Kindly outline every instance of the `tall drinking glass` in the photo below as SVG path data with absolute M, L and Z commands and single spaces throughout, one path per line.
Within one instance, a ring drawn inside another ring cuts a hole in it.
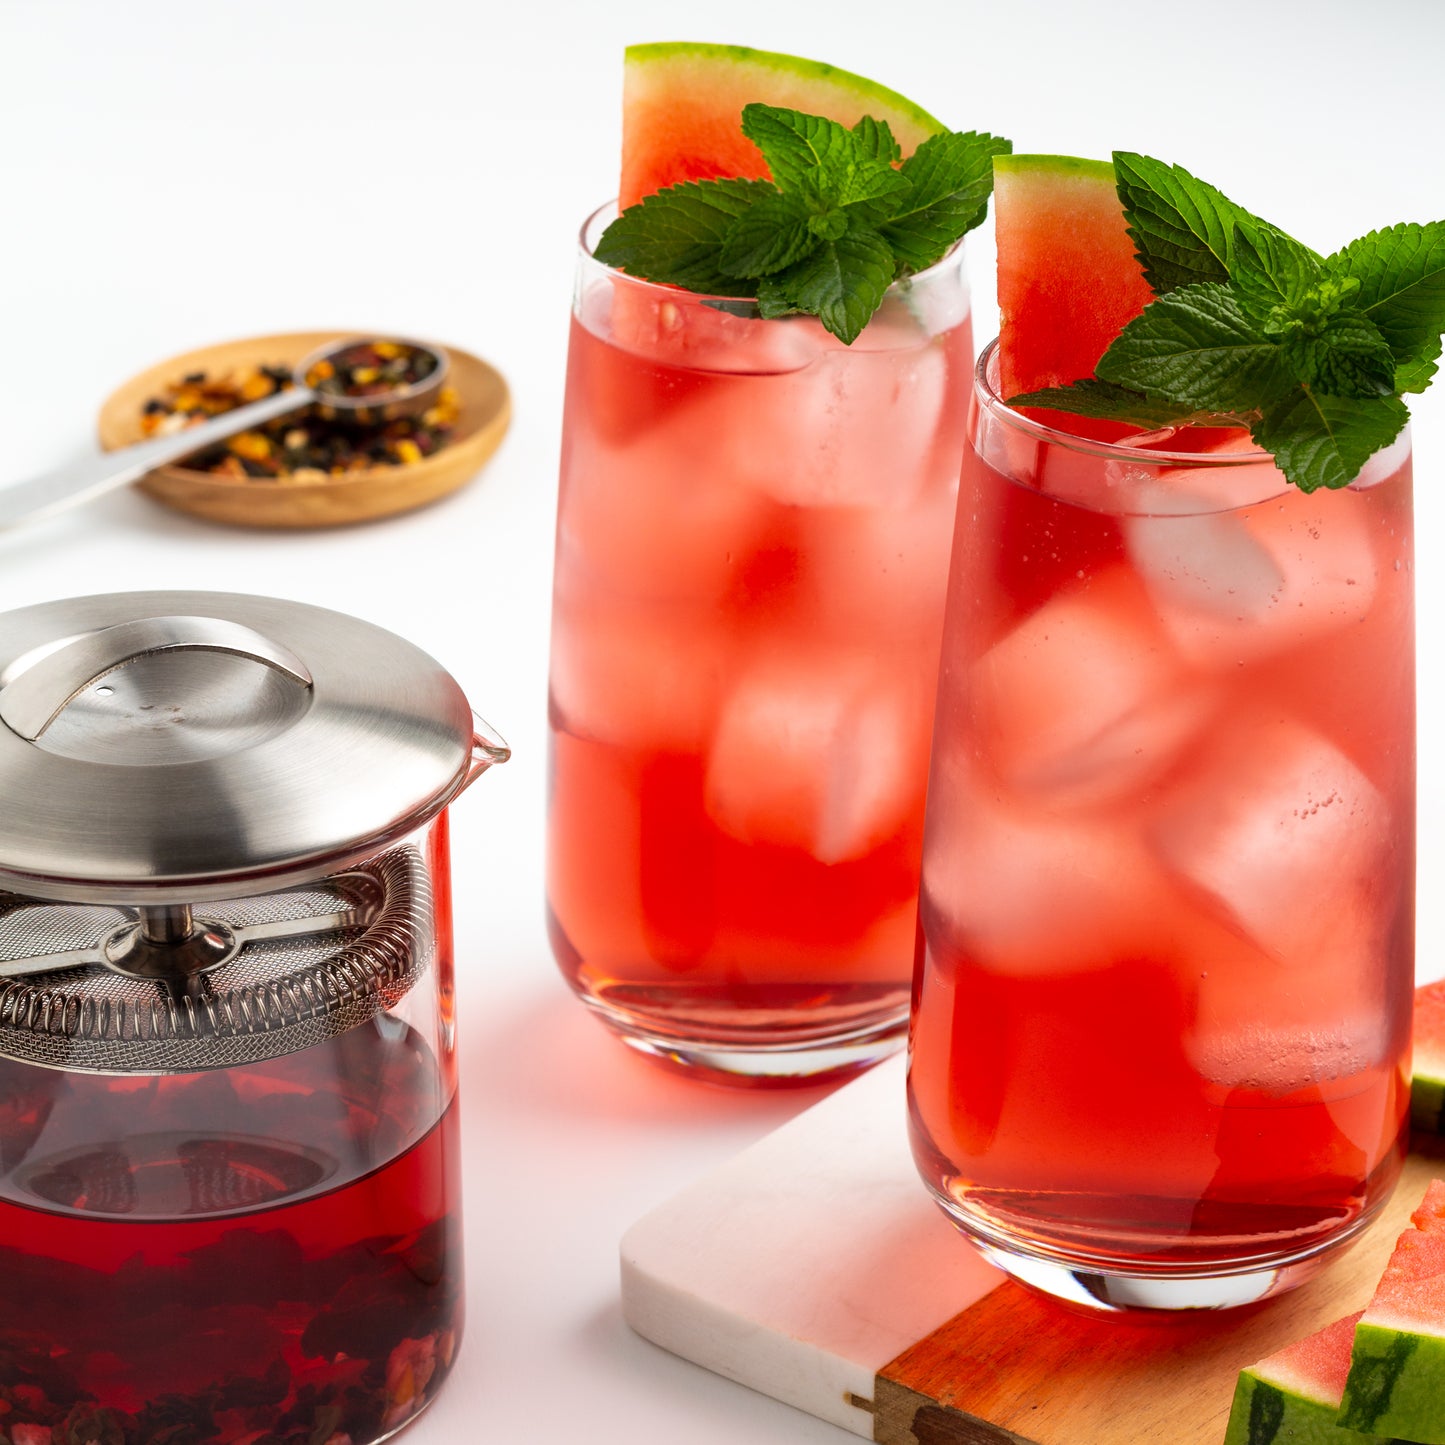
M 1408 436 L 1374 458 L 1348 490 L 1301 494 L 1241 432 L 1193 430 L 1112 446 L 1053 431 L 1002 404 L 992 346 L 977 366 L 951 574 L 927 817 L 909 1090 L 914 1151 L 924 1178 L 946 1212 L 1003 1268 L 1043 1290 L 1107 1308 L 1239 1305 L 1297 1283 L 1369 1221 L 1393 1187 L 1404 1147 L 1413 956 L 1414 762 L 1411 463 Z
M 697 1072 L 781 1080 L 859 1068 L 899 1044 L 906 1023 L 933 695 L 972 346 L 961 251 L 893 290 L 857 341 L 846 348 L 809 316 L 761 320 L 752 303 L 708 298 L 631 278 L 592 259 L 605 213 L 585 227 L 572 321 L 558 517 L 550 686 L 552 758 L 548 862 L 549 925 L 555 955 L 573 988 L 600 1018 L 636 1048 Z

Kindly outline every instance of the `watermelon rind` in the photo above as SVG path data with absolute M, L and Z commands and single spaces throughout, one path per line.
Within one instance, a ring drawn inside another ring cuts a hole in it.
M 1423 1445 L 1445 1445 L 1445 1339 L 1407 1327 L 1394 1328 L 1363 1321 L 1356 1327 L 1350 1370 L 1337 1420 L 1348 1429 L 1357 1432 L 1375 1431 Z
M 683 181 L 720 176 L 765 177 L 768 173 L 760 151 L 740 133 L 744 105 L 757 102 L 824 115 L 850 127 L 865 114 L 888 123 L 905 156 L 923 141 L 947 128 L 937 118 L 894 90 L 842 68 L 788 54 L 706 42 L 669 41 L 629 46 L 625 51 L 623 149 L 619 203 L 625 208 L 653 191 Z
M 1336 1423 L 1336 1406 L 1281 1389 L 1247 1371 L 1242 1371 L 1237 1382 L 1224 1445 L 1395 1445 L 1391 1438 L 1361 1433 Z
M 1430 1066 L 1418 1060 L 1412 1077 L 1410 1114 L 1412 1130 L 1436 1134 L 1445 1133 L 1445 1068 Z
M 1413 1074 L 1411 1088 L 1411 1125 L 1418 1131 L 1436 1134 L 1445 1133 L 1445 981 L 1420 986 L 1415 993 L 1413 1019 L 1414 1027 Z
M 1007 154 L 994 157 L 994 174 L 1038 174 L 1085 177 L 1105 182 L 1112 188 L 1116 183 L 1116 174 L 1112 162 L 1080 157 L 1033 153 L 1027 154 Z
M 1360 1316 L 1356 1312 L 1240 1371 L 1225 1437 L 1225 1445 L 1394 1445 L 1387 1437 L 1363 1434 L 1339 1424 L 1337 1418 L 1354 1330 Z
M 871 103 L 910 122 L 926 135 L 938 133 L 946 128 L 940 121 L 910 99 L 879 83 L 840 67 L 783 53 L 717 43 L 676 41 L 629 45 L 624 52 L 625 65 L 644 65 L 656 62 L 675 62 L 724 63 L 730 66 L 746 65 L 782 77 L 803 79 L 811 83 L 826 84 L 862 102 Z

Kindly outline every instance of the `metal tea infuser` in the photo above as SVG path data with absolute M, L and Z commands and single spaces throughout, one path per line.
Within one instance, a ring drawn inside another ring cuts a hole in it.
M 460 1214 L 447 807 L 478 775 L 510 756 L 506 744 L 473 714 L 455 680 L 420 649 L 381 628 L 320 608 L 266 598 L 204 592 L 143 592 L 54 601 L 0 615 L 0 1356 L 51 1393 L 46 1408 L 127 1410 L 126 1400 L 165 1398 L 204 1415 L 215 1395 L 188 1383 L 197 1370 L 246 1402 L 250 1429 L 278 1430 L 299 1398 L 288 1383 L 297 1344 L 318 1361 L 305 1389 L 358 1445 L 385 1437 L 428 1402 L 450 1369 L 461 1325 Z M 96 1227 L 129 1240 L 118 1256 L 145 1262 L 112 1274 Z M 69 1308 L 88 1297 L 75 1281 L 108 1278 L 105 1310 Z M 244 1325 L 253 1362 L 219 1347 Z M 162 1350 L 139 1348 L 145 1336 L 185 1329 Z M 146 1303 L 159 1289 L 184 1327 Z

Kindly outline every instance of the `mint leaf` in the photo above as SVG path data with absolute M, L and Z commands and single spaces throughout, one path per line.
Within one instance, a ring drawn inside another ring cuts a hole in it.
M 1409 417 L 1405 405 L 1395 396 L 1366 398 L 1323 395 L 1299 385 L 1264 408 L 1262 415 L 1250 429 L 1256 443 L 1273 453 L 1277 463 L 1291 483 L 1308 493 L 1322 486 L 1338 490 L 1353 481 L 1370 456 L 1396 439 Z
M 911 183 L 903 174 L 886 163 L 865 161 L 860 163 L 848 163 L 830 173 L 821 167 L 803 178 L 803 193 L 825 198 L 838 207 L 853 208 L 881 198 L 889 198 L 889 205 L 884 208 L 884 214 L 891 214 L 894 208 L 893 199 L 912 191 Z M 860 213 L 865 216 L 872 213 L 872 208 Z
M 810 171 L 840 169 L 848 164 L 871 160 L 861 137 L 840 124 L 826 118 L 784 108 L 755 103 L 744 106 L 742 113 L 742 132 L 759 147 L 778 187 L 786 191 Z
M 1277 346 L 1248 321 L 1229 287 L 1218 283 L 1200 283 L 1181 288 L 1155 300 L 1117 336 L 1097 365 L 1098 378 L 1193 410 L 1248 413 L 1289 389 L 1295 382 Z
M 865 116 L 852 130 L 825 118 L 763 104 L 749 104 L 743 111 L 743 132 L 760 147 L 779 186 L 820 219 L 811 228 L 819 239 L 835 239 L 860 224 L 874 226 L 896 208 L 891 199 L 911 189 L 909 183 L 891 164 L 900 150 L 886 124 Z M 847 222 L 836 214 L 840 209 L 858 209 L 858 216 Z
M 1352 278 L 1361 284 L 1353 303 L 1377 327 L 1401 365 L 1438 359 L 1440 335 L 1445 331 L 1445 221 L 1425 225 L 1403 224 L 1370 233 L 1352 242 L 1324 262 L 1330 276 Z
M 912 271 L 921 271 L 938 262 L 961 237 L 984 220 L 993 183 L 992 157 L 1012 152 L 1012 142 L 983 133 L 942 133 L 923 142 L 902 166 L 901 173 L 911 184 L 911 191 L 879 230 L 900 264 Z
M 824 242 L 812 254 L 760 285 L 758 298 L 765 315 L 782 315 L 790 308 L 816 315 L 828 330 L 850 345 L 877 308 L 895 275 L 892 249 L 874 233 L 862 231 Z
M 794 302 L 787 286 L 779 276 L 761 278 L 757 283 L 756 302 L 760 316 L 766 319 L 775 319 L 793 315 L 803 314 L 802 308 Z
M 1146 280 L 1158 296 L 1196 283 L 1229 281 L 1234 228 L 1239 222 L 1251 219 L 1248 212 L 1186 170 L 1135 153 L 1113 152 L 1117 188 L 1127 226 Z
M 729 179 L 682 183 L 655 193 L 621 213 L 605 230 L 595 249 L 595 258 L 602 263 L 655 282 L 680 286 L 704 295 L 750 297 L 753 287 L 720 269 L 720 255 L 726 233 L 733 221 L 758 201 L 777 192 L 767 181 Z
M 1335 395 L 1374 396 L 1394 393 L 1396 358 L 1381 334 L 1355 305 L 1362 284 L 1352 276 L 1328 276 L 1312 251 L 1270 226 L 1254 222 L 1235 227 L 1232 288 L 1246 316 L 1279 346 L 1294 375 L 1309 386 Z
M 1295 306 L 1317 281 L 1322 273 L 1321 263 L 1311 250 L 1266 223 L 1252 221 L 1236 221 L 1232 234 L 1232 258 L 1228 278 L 1243 311 L 1251 320 L 1264 326 L 1279 308 Z
M 1042 407 L 1085 417 L 1123 422 L 1148 430 L 1204 419 L 1204 415 L 1172 402 L 1151 398 L 1141 392 L 1093 378 L 1085 378 L 1062 387 L 1048 388 L 1007 398 L 1006 404 L 1011 407 Z M 1218 423 L 1213 414 L 1208 414 L 1208 420 Z
M 1279 335 L 1280 350 L 1300 380 L 1316 390 L 1338 396 L 1371 397 L 1393 395 L 1396 388 L 1396 366 L 1393 353 L 1376 327 L 1354 310 L 1340 310 L 1311 321 L 1292 319 Z
M 1423 392 L 1427 389 L 1438 368 L 1437 364 L 1442 352 L 1441 340 L 1437 338 L 1430 344 L 1422 348 L 1419 355 L 1397 366 L 1395 376 L 1395 390 L 1402 394 Z
M 854 135 L 858 137 L 863 152 L 867 158 L 891 164 L 901 159 L 901 147 L 894 137 L 887 122 L 865 115 L 852 127 Z
M 801 259 L 818 244 L 818 238 L 810 227 L 810 214 L 799 200 L 780 192 L 761 197 L 731 221 L 724 234 L 718 265 L 727 276 L 738 278 L 759 278 L 781 270 Z

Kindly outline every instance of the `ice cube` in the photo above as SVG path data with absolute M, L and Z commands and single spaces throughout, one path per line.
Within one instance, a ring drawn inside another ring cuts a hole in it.
M 937 771 L 931 786 L 923 862 L 923 902 L 925 927 L 941 926 L 951 938 L 942 947 L 963 947 L 980 965 L 993 971 L 1023 976 L 1080 973 L 1155 954 L 1172 895 L 1167 876 L 1138 833 L 1110 815 L 1051 813 L 989 786 L 973 767 L 956 760 Z
M 1399 471 L 1411 454 L 1412 446 L 1410 431 L 1408 425 L 1394 442 L 1373 454 L 1368 460 L 1351 486 L 1351 490 L 1363 490 L 1391 479 Z
M 1207 717 L 1212 699 L 1187 673 L 1153 616 L 1149 597 L 1125 568 L 1107 570 L 1033 612 L 984 654 L 973 667 L 968 690 L 980 749 L 1009 787 L 1071 806 L 1121 800 L 1169 766 Z
M 581 426 L 569 438 L 558 511 L 557 571 L 564 579 L 574 572 L 594 578 L 621 597 L 715 601 L 725 593 L 755 549 L 765 544 L 772 507 L 716 459 L 703 413 L 678 408 L 619 444 Z M 719 425 L 744 426 L 738 417 L 723 413 L 712 419 Z
M 554 604 L 550 672 L 551 705 L 560 724 L 575 733 L 600 740 L 667 751 L 701 750 L 713 725 L 731 655 L 728 633 L 707 616 L 672 608 L 612 602 L 581 592 L 559 590 Z
M 1225 1090 L 1246 1089 L 1278 1095 L 1309 1088 L 1319 1089 L 1336 1081 L 1357 1079 L 1379 1066 L 1387 1056 L 1388 1032 L 1383 1010 L 1377 1008 L 1348 1019 L 1320 1020 L 1315 1026 L 1288 1020 L 1277 1024 L 1266 1012 L 1270 1003 L 1256 997 L 1252 1010 L 1235 1009 L 1222 1018 L 1215 997 L 1202 996 L 1199 1020 L 1185 1038 L 1186 1050 L 1194 1067 L 1210 1083 Z M 1379 1119 L 1374 1119 L 1374 1133 L 1378 1135 Z
M 820 630 L 839 640 L 869 638 L 913 653 L 916 660 L 908 664 L 933 675 L 937 669 L 955 502 L 954 485 L 938 485 L 908 509 L 812 508 L 798 515 L 797 546 L 801 560 L 800 603 Z
M 1387 800 L 1349 758 L 1321 736 L 1284 714 L 1263 711 L 1231 720 L 1212 735 L 1188 773 L 1163 800 L 1152 832 L 1156 848 L 1170 866 L 1217 901 L 1219 907 L 1270 955 L 1285 958 L 1318 953 L 1324 935 L 1341 926 L 1332 909 L 1342 893 L 1364 888 L 1377 895 L 1394 887 L 1396 829 Z
M 1246 1027 L 1284 1027 L 1332 1036 L 1343 1026 L 1353 1037 L 1378 1033 L 1391 972 L 1400 966 L 1397 909 L 1412 861 L 1388 802 L 1359 768 L 1326 739 L 1288 716 L 1262 710 L 1224 724 L 1200 750 L 1191 769 L 1162 799 L 1149 832 L 1157 855 L 1235 938 L 1201 942 L 1197 952 L 1200 967 L 1198 1048 L 1209 1052 L 1211 1036 L 1235 1037 Z
M 937 460 L 935 445 L 949 400 L 949 354 L 945 337 L 926 341 L 919 332 L 919 344 L 894 350 L 828 352 L 803 372 L 750 380 L 747 401 L 739 407 L 737 423 L 720 428 L 708 441 L 712 461 L 763 495 L 791 506 L 909 507 L 940 465 L 956 476 L 959 456 Z
M 708 759 L 705 786 L 706 809 L 724 831 L 743 841 L 803 849 L 825 865 L 860 858 L 897 835 L 921 810 L 926 783 L 933 680 L 906 673 L 896 676 L 871 657 L 812 646 L 800 638 L 790 649 L 776 648 L 756 659 L 728 686 Z
M 1306 494 L 1291 490 L 1247 506 L 1215 511 L 1218 499 L 1200 490 L 1200 478 L 1182 469 L 1161 474 L 1152 489 L 1151 515 L 1126 518 L 1125 532 L 1129 555 L 1156 600 L 1163 622 L 1187 658 L 1214 666 L 1258 659 L 1359 621 L 1370 611 L 1379 569 L 1357 496 L 1347 492 Z M 1231 474 L 1259 468 L 1220 469 Z

